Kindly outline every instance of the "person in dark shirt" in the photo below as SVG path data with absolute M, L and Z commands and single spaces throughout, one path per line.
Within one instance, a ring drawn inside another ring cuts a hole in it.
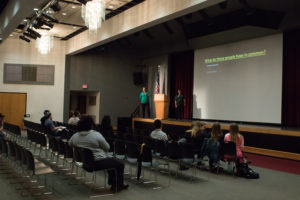
M 178 92 L 175 98 L 175 103 L 176 115 L 176 119 L 183 119 L 184 115 L 184 112 L 185 100 L 181 90 L 179 89 L 178 88 Z
M 41 125 L 45 127 L 50 131 L 51 131 L 50 133 L 55 136 L 60 136 L 61 134 L 61 130 L 65 128 L 66 127 L 60 126 L 55 126 L 55 125 L 52 119 L 52 115 L 50 111 L 49 110 L 45 110 L 44 112 L 44 116 L 42 117 L 40 121 L 41 121 Z

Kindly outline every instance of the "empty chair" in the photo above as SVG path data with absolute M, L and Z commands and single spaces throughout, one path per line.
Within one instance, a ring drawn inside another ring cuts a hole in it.
M 115 154 L 116 158 L 120 159 L 124 159 L 125 158 L 125 154 L 126 150 L 124 137 L 122 133 L 118 133 L 116 136 L 115 143 Z

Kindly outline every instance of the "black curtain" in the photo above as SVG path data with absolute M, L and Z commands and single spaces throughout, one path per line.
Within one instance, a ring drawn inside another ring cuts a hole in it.
M 170 106 L 170 117 L 175 118 L 175 108 L 174 104 L 176 94 L 178 89 L 181 89 L 186 101 L 186 105 L 184 108 L 184 118 L 187 119 L 191 119 L 192 117 L 193 103 L 193 88 L 194 66 L 194 51 L 187 51 L 185 52 L 174 53 L 169 56 L 169 63 L 171 74 L 170 72 L 171 77 Z
M 300 28 L 299 30 L 295 30 L 284 33 L 283 38 L 283 75 L 282 96 L 282 125 L 288 127 L 300 127 Z

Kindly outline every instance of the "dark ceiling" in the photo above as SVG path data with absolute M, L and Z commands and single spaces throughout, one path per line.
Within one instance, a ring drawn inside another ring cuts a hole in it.
M 273 34 L 276 32 L 282 32 L 287 30 L 300 28 L 300 0 L 278 0 L 275 4 L 269 1 L 253 0 L 227 0 L 227 1 L 186 15 L 135 33 L 95 48 L 94 50 L 101 51 L 105 50 L 124 49 L 135 51 L 137 53 L 149 51 L 149 49 L 153 49 L 153 54 L 157 51 L 162 52 L 166 52 L 170 50 L 176 51 L 176 49 L 191 48 L 194 39 L 199 38 L 206 38 L 210 36 L 217 37 L 216 34 L 226 31 L 233 31 L 240 28 L 243 29 L 243 32 L 239 32 L 240 36 L 226 35 L 230 38 L 222 38 L 222 40 L 210 37 L 210 40 L 219 40 L 213 44 L 217 46 L 217 42 L 223 43 L 232 42 L 232 38 L 246 39 L 259 36 L 258 34 Z

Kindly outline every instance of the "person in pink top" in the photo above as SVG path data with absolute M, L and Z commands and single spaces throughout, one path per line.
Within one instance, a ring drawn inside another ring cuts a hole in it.
M 242 135 L 239 132 L 239 128 L 237 124 L 234 123 L 230 125 L 230 132 L 226 134 L 224 138 L 224 142 L 226 143 L 230 141 L 235 143 L 236 145 L 236 151 L 237 157 L 245 161 L 244 157 L 243 156 L 244 143 L 244 139 Z

